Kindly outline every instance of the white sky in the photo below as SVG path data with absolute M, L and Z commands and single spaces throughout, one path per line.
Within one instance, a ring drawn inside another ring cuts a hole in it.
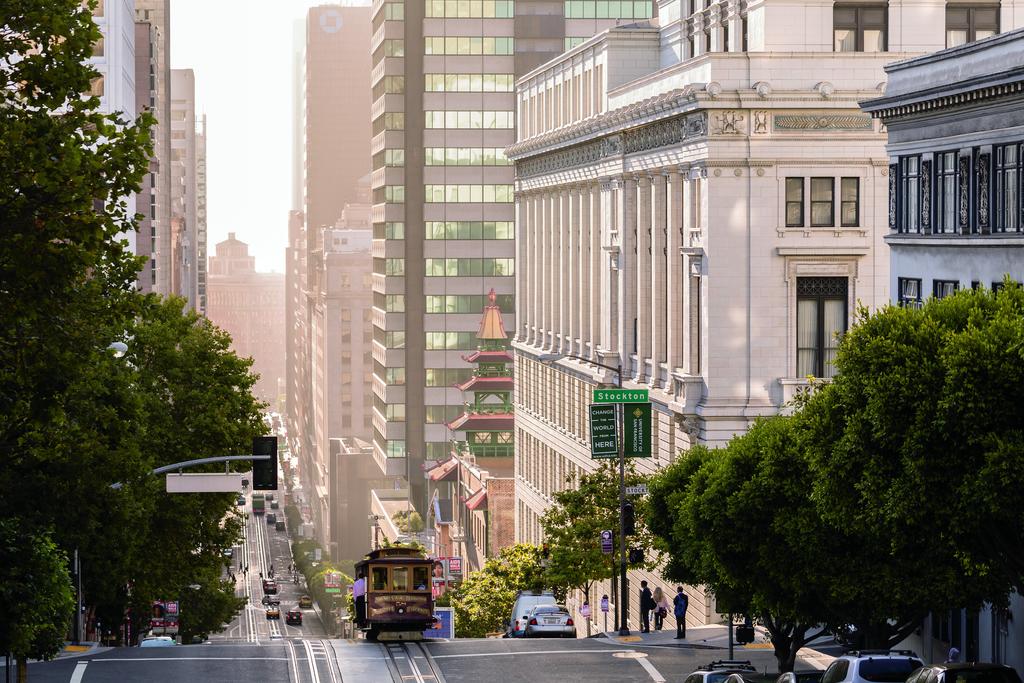
M 227 238 L 228 232 L 236 232 L 238 239 L 248 243 L 258 270 L 283 272 L 287 230 L 287 216 L 291 202 L 292 92 L 293 37 L 295 20 L 303 18 L 309 7 L 329 3 L 312 0 L 171 0 L 171 68 L 191 68 L 195 71 L 197 115 L 207 115 L 208 251 L 212 256 L 215 244 Z

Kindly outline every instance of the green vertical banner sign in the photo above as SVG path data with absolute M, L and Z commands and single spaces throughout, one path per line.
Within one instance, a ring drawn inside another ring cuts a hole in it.
M 590 431 L 592 458 L 613 458 L 618 456 L 617 446 L 615 408 L 614 404 L 590 404 Z
M 628 403 L 623 405 L 624 414 L 625 457 L 651 457 L 651 403 Z

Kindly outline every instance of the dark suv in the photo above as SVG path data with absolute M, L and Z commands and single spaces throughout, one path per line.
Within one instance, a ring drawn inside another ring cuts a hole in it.
M 745 679 L 752 676 L 756 676 L 758 672 L 749 660 L 717 660 L 699 668 L 687 676 L 684 683 L 722 683 L 732 674 L 737 674 Z

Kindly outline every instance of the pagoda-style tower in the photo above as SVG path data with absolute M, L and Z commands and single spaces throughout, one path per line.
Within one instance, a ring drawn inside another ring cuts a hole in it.
M 473 401 L 466 403 L 466 412 L 447 425 L 454 431 L 464 432 L 467 449 L 476 457 L 513 456 L 514 420 L 512 402 L 513 383 L 511 366 L 512 357 L 508 350 L 508 339 L 493 288 L 488 295 L 489 303 L 484 309 L 478 335 L 479 343 L 477 351 L 463 359 L 476 365 L 473 378 L 457 387 L 464 392 L 473 392 Z

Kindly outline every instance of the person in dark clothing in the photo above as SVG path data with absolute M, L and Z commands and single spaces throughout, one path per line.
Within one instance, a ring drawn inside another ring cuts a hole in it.
M 673 597 L 674 609 L 674 614 L 677 624 L 677 634 L 674 639 L 685 639 L 686 635 L 686 613 L 688 606 L 688 596 L 686 595 L 682 586 L 677 586 L 677 594 Z
M 641 621 L 641 633 L 650 633 L 650 613 L 656 606 L 650 589 L 646 580 L 641 581 L 641 587 L 639 604 Z

